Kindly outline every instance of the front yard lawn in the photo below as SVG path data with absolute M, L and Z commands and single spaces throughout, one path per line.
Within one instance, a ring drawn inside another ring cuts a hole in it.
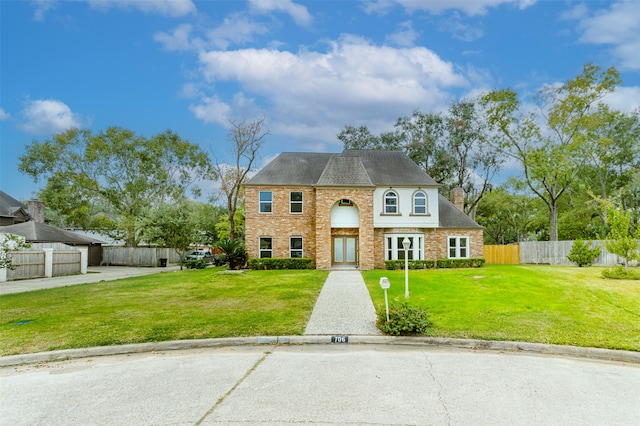
M 217 273 L 221 268 L 165 273 L 113 281 L 0 296 L 0 356 L 73 348 L 172 340 L 265 335 L 291 335 L 302 334 L 328 272 L 311 270 L 289 271 L 249 271 L 245 273 Z
M 410 306 L 426 307 L 433 324 L 431 335 L 443 337 L 522 341 L 640 351 L 640 282 L 631 280 L 608 280 L 601 277 L 602 268 L 594 267 L 587 268 L 519 265 L 487 265 L 482 268 L 470 269 L 409 270 Z M 386 276 L 390 279 L 389 300 L 398 304 L 404 301 L 404 271 L 374 270 L 363 273 L 375 306 L 384 309 L 384 294 L 379 285 L 379 277 Z

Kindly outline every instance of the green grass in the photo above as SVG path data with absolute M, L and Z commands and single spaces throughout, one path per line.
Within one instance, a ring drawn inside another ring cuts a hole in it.
M 165 273 L 107 282 L 0 296 L 0 356 L 62 349 L 183 339 L 191 339 L 267 335 L 291 335 L 302 334 L 327 275 L 327 271 L 251 271 L 240 274 L 219 274 L 221 268 Z
M 514 265 L 488 265 L 477 269 L 446 269 L 419 271 L 409 271 L 410 305 L 427 308 L 434 325 L 430 335 L 445 337 L 521 341 L 640 351 L 640 282 L 631 280 L 607 280 L 601 277 L 602 268 L 592 267 L 588 268 Z M 386 275 L 392 284 L 389 293 L 390 302 L 404 302 L 404 271 L 375 270 L 362 273 L 377 308 L 384 308 L 384 292 L 379 286 L 379 278 Z

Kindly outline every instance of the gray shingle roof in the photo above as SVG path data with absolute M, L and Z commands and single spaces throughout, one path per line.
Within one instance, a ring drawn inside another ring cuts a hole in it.
M 329 160 L 316 184 L 320 186 L 374 186 L 360 158 L 356 157 L 333 156 Z
M 420 167 L 401 151 L 369 150 L 345 150 L 341 153 L 282 153 L 260 171 L 249 181 L 246 185 L 264 185 L 357 186 L 388 185 L 403 186 L 440 186 L 420 168 Z
M 441 194 L 437 194 L 439 195 L 438 203 L 439 207 L 439 228 L 459 228 L 466 229 L 475 228 L 482 229 L 483 227 L 475 222 L 471 218 L 461 211 L 451 202 Z
M 0 190 L 0 216 L 13 217 L 21 210 L 28 216 L 28 209 L 26 205 L 17 200 L 6 193 Z
M 96 243 L 102 243 L 102 241 L 80 235 L 73 232 L 64 230 L 38 222 L 31 221 L 22 223 L 0 227 L 0 233 L 10 233 L 24 237 L 27 242 L 58 242 L 68 244 L 73 244 L 86 245 Z

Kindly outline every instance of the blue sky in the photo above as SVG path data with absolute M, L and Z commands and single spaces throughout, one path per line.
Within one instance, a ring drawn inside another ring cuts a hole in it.
M 97 132 L 116 125 L 149 137 L 168 129 L 216 154 L 219 161 L 226 161 L 228 119 L 264 117 L 270 130 L 259 165 L 283 151 L 339 152 L 342 148 L 335 135 L 347 124 L 366 125 L 375 132 L 391 130 L 396 118 L 411 114 L 416 108 L 426 112 L 442 111 L 454 100 L 509 86 L 526 98 L 543 86 L 574 78 L 587 62 L 620 70 L 624 84 L 606 101 L 618 109 L 629 111 L 640 106 L 640 1 L 437 0 L 319 1 L 263 0 L 239 1 L 144 0 L 0 1 L 0 189 L 19 199 L 30 199 L 44 183 L 34 183 L 16 170 L 19 159 L 30 141 L 45 139 L 69 127 L 89 128 Z

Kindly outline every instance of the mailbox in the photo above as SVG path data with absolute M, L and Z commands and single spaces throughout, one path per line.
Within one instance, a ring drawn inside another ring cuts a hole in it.
M 380 280 L 380 287 L 383 289 L 389 289 L 390 287 L 390 282 L 388 278 L 386 277 L 381 277 Z

